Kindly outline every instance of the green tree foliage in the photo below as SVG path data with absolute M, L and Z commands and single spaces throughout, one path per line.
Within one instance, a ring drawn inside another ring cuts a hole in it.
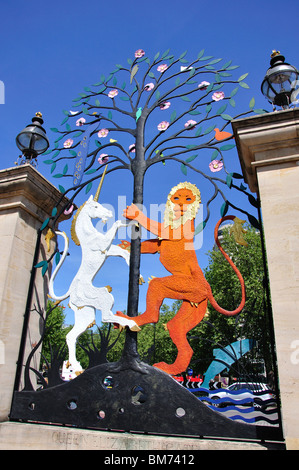
M 62 348 L 66 346 L 66 336 L 73 326 L 65 326 L 65 320 L 64 307 L 60 305 L 55 306 L 54 302 L 48 300 L 47 308 L 46 329 L 46 333 L 43 341 L 41 363 L 43 364 L 46 360 L 51 363 L 53 350 L 62 350 Z M 77 343 L 77 355 L 78 359 L 81 363 L 83 368 L 88 367 L 88 358 L 84 350 Z M 90 332 L 86 331 L 80 338 L 80 344 L 85 347 L 90 343 Z
M 208 313 L 200 325 L 192 331 L 192 347 L 196 350 L 192 360 L 199 365 L 200 372 L 204 372 L 212 359 L 212 349 L 221 346 L 226 346 L 232 342 L 246 338 L 255 340 L 257 345 L 254 351 L 255 359 L 264 359 L 268 370 L 272 368 L 270 348 L 269 323 L 265 291 L 264 267 L 262 254 L 260 233 L 253 227 L 247 224 L 244 238 L 249 246 L 243 246 L 236 243 L 230 232 L 230 228 L 223 228 L 221 243 L 224 248 L 240 271 L 244 279 L 246 288 L 246 301 L 244 309 L 239 315 L 230 317 L 220 314 L 209 304 Z M 214 297 L 219 305 L 228 310 L 233 310 L 239 305 L 241 298 L 241 291 L 240 284 L 236 275 L 217 247 L 216 246 L 208 253 L 209 263 L 205 271 L 205 277 L 211 286 Z

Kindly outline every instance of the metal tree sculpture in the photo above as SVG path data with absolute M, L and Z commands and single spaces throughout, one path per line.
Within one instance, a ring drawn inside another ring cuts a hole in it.
M 90 191 L 94 181 L 102 175 L 103 164 L 108 165 L 107 174 L 121 169 L 128 170 L 134 175 L 133 204 L 143 204 L 143 185 L 145 173 L 152 165 L 170 160 L 178 162 L 184 175 L 189 167 L 211 183 L 214 192 L 207 204 L 205 221 L 196 229 L 197 233 L 204 228 L 209 217 L 209 204 L 219 193 L 222 197 L 221 216 L 225 215 L 231 205 L 219 187 L 219 183 L 235 188 L 247 196 L 252 204 L 256 206 L 256 201 L 243 185 L 234 185 L 234 178 L 243 178 L 237 173 L 228 173 L 225 166 L 224 152 L 234 148 L 233 135 L 225 129 L 233 118 L 226 109 L 230 106 L 233 110 L 236 104 L 234 97 L 240 88 L 250 88 L 244 81 L 248 74 L 243 74 L 234 80 L 233 73 L 237 67 L 230 61 L 220 65 L 223 60 L 204 55 L 203 49 L 193 61 L 186 60 L 187 50 L 176 59 L 167 49 L 163 54 L 157 53 L 151 62 L 142 49 L 135 51 L 135 58 L 127 60 L 128 66 L 117 65 L 114 71 L 107 77 L 102 76 L 99 82 L 85 88 L 78 98 L 73 99 L 75 111 L 64 111 L 65 117 L 61 124 L 61 129 L 51 128 L 60 135 L 55 141 L 55 148 L 47 152 L 53 155 L 43 162 L 50 165 L 54 177 L 70 179 L 73 185 L 67 189 L 59 184 L 61 192 L 68 195 L 72 202 L 81 190 Z M 140 239 L 138 226 L 133 226 L 131 254 L 127 314 L 136 317 L 138 310 L 140 263 Z M 137 358 L 136 333 L 128 331 L 124 355 L 129 358 Z M 208 166 L 208 175 L 202 167 L 199 151 L 212 149 L 211 161 Z M 236 118 L 252 112 L 263 113 L 261 109 L 254 109 L 255 101 L 252 97 L 247 112 L 233 116 Z M 42 228 L 55 223 L 59 215 L 54 207 L 51 220 L 45 221 Z M 223 168 L 227 177 L 223 180 L 213 174 Z M 249 222 L 257 227 L 258 221 L 245 211 L 241 210 L 247 214 Z M 45 274 L 50 260 L 39 263 Z

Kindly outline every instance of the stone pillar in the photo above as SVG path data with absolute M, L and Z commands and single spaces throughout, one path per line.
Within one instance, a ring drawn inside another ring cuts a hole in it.
M 52 210 L 57 204 L 62 194 L 30 165 L 24 165 L 0 171 L 0 238 L 1 244 L 0 285 L 0 421 L 6 421 L 9 414 L 13 392 L 21 338 L 35 251 L 36 249 L 38 232 L 44 220 L 51 215 Z M 35 279 L 31 304 L 31 308 L 45 309 L 48 277 L 42 277 L 39 269 Z M 39 315 L 31 315 L 30 330 L 26 340 L 25 360 L 34 343 L 40 339 L 39 322 Z M 45 242 L 43 235 L 38 250 L 38 262 L 49 256 Z
M 259 192 L 264 230 L 268 265 L 278 368 L 279 382 L 281 397 L 283 428 L 287 449 L 299 449 L 299 109 L 290 109 L 234 121 L 232 124 L 244 177 L 252 192 Z

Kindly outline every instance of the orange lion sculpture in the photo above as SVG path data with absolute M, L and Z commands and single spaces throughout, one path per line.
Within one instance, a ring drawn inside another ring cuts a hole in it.
M 215 240 L 222 253 L 235 271 L 241 284 L 242 298 L 240 305 L 233 311 L 228 311 L 220 307 L 215 301 L 210 286 L 206 280 L 198 263 L 193 243 L 195 227 L 194 220 L 201 201 L 200 192 L 195 185 L 185 182 L 173 187 L 168 196 L 164 216 L 164 223 L 155 222 L 148 218 L 133 204 L 125 209 L 124 216 L 128 219 L 136 221 L 142 226 L 155 235 L 158 239 L 152 239 L 141 243 L 141 253 L 160 253 L 160 260 L 164 267 L 172 274 L 162 278 L 155 278 L 150 281 L 146 299 L 146 311 L 133 319 L 139 327 L 145 324 L 159 322 L 159 310 L 165 298 L 182 300 L 182 304 L 178 312 L 166 325 L 169 334 L 178 351 L 177 357 L 173 365 L 162 362 L 153 365 L 173 376 L 186 370 L 193 355 L 193 351 L 187 339 L 187 333 L 201 322 L 207 310 L 208 299 L 214 308 L 222 314 L 230 316 L 240 313 L 245 303 L 245 287 L 243 278 L 239 271 L 220 245 L 218 238 L 218 229 L 221 223 L 226 220 L 234 220 L 235 216 L 226 216 L 219 220 L 215 228 Z M 121 312 L 117 312 L 116 315 L 132 319 Z

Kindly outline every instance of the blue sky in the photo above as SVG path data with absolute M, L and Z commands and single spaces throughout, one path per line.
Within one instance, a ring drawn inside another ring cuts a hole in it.
M 200 50 L 205 49 L 206 54 L 232 61 L 239 66 L 240 75 L 249 72 L 246 81 L 250 87 L 238 99 L 238 111 L 247 110 L 250 99 L 255 96 L 256 108 L 264 108 L 271 112 L 271 107 L 260 93 L 260 85 L 269 65 L 271 51 L 278 48 L 285 56 L 287 62 L 299 67 L 297 28 L 295 20 L 299 12 L 298 0 L 274 1 L 258 1 L 202 2 L 162 1 L 142 2 L 132 0 L 108 2 L 93 0 L 52 1 L 48 2 L 15 0 L 10 2 L 1 1 L 0 60 L 0 79 L 5 85 L 5 103 L 0 105 L 0 121 L 1 169 L 12 167 L 19 154 L 15 141 L 16 134 L 26 126 L 37 111 L 42 112 L 48 136 L 52 144 L 56 137 L 49 128 L 58 127 L 63 118 L 62 110 L 71 108 L 73 99 L 87 86 L 98 81 L 101 74 L 109 74 L 118 63 L 124 63 L 139 48 L 144 49 L 148 57 L 153 58 L 156 52 L 169 49 L 176 57 L 187 50 L 190 60 L 196 57 Z M 169 166 L 148 174 L 145 190 L 145 204 L 152 202 L 163 203 L 171 187 L 187 177 Z M 108 260 L 99 280 L 99 285 L 114 285 L 115 308 L 126 308 L 127 271 L 126 266 L 120 266 Z M 116 187 L 119 194 L 125 194 L 129 204 L 132 192 L 131 179 L 116 175 L 111 181 L 105 181 L 102 194 L 103 202 L 116 205 Z M 203 266 L 207 263 L 206 251 L 213 246 L 212 229 L 219 217 L 219 208 L 216 203 L 210 228 L 204 235 L 204 247 L 198 251 L 199 264 Z M 64 282 L 70 280 L 80 260 L 80 252 L 75 250 L 72 260 L 67 259 L 68 266 L 64 266 Z M 144 275 L 146 282 L 149 275 L 160 275 L 160 266 L 157 258 L 151 258 L 144 266 Z M 40 159 L 38 170 L 57 187 L 57 182 Z M 237 152 L 231 154 L 231 171 L 239 171 Z M 146 283 L 142 288 L 140 310 L 143 308 L 146 289 Z M 62 280 L 58 289 L 67 290 Z

